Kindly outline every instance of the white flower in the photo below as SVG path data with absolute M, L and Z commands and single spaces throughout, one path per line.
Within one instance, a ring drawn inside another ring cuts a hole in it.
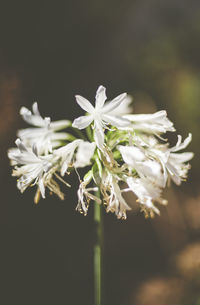
M 168 149 L 167 145 L 160 145 L 156 147 L 149 148 L 149 154 L 150 154 L 158 159 L 162 165 L 163 170 L 164 172 L 164 176 L 165 182 L 166 184 L 168 178 L 168 174 L 175 184 L 180 185 L 182 180 L 186 178 L 187 177 L 187 173 L 190 167 L 190 165 L 185 163 L 192 159 L 194 155 L 192 152 L 178 153 L 176 152 L 186 148 L 191 141 L 192 140 L 192 136 L 190 133 L 186 139 L 181 144 L 182 138 L 179 134 L 177 144 L 173 147 Z
M 63 132 L 55 132 L 64 129 L 70 125 L 70 121 L 66 120 L 57 121 L 52 123 L 50 118 L 42 118 L 39 112 L 37 103 L 35 102 L 32 107 L 32 112 L 25 107 L 20 108 L 20 113 L 25 121 L 30 124 L 36 127 L 32 128 L 28 128 L 24 129 L 18 131 L 17 135 L 23 142 L 27 146 L 33 147 L 31 146 L 37 142 L 37 147 L 39 154 L 48 154 L 48 152 L 52 152 L 52 149 L 59 146 L 63 140 L 71 139 L 72 136 L 67 133 Z
M 80 141 L 78 147 L 76 154 L 76 159 L 74 163 L 74 167 L 78 168 L 79 167 L 84 167 L 89 165 L 90 163 L 91 158 L 93 157 L 95 148 L 96 148 L 96 144 L 94 142 L 92 143 L 85 141 Z
M 154 213 L 159 214 L 160 214 L 160 212 L 158 208 L 154 205 L 153 201 L 156 201 L 164 205 L 168 202 L 160 197 L 161 193 L 161 189 L 157 186 L 152 183 L 148 180 L 144 178 L 140 178 L 128 177 L 126 181 L 130 189 L 138 198 L 138 200 L 142 206 L 142 210 L 144 211 L 146 216 L 154 217 Z
M 167 114 L 165 110 L 163 110 L 157 112 L 153 114 L 134 114 L 136 115 L 129 114 L 122 116 L 125 118 L 131 121 L 132 122 L 131 126 L 134 130 L 138 130 L 147 133 L 151 133 L 157 135 L 162 134 L 160 133 L 165 133 L 168 131 L 175 131 L 175 127 L 174 129 L 173 124 L 167 117 Z
M 67 171 L 67 170 L 70 165 L 71 167 L 74 162 L 74 157 L 75 151 L 82 140 L 78 139 L 58 149 L 54 150 L 54 155 L 61 159 L 60 163 L 61 165 L 61 171 L 60 169 L 61 176 L 64 176 Z
M 32 149 L 28 148 L 24 145 L 20 139 L 17 139 L 16 142 L 18 149 L 8 151 L 8 156 L 16 166 L 13 172 L 13 176 L 18 176 L 19 178 L 17 184 L 17 186 L 21 192 L 24 192 L 26 188 L 32 184 L 35 185 L 36 183 L 39 187 L 40 192 L 43 198 L 45 198 L 45 189 L 44 174 L 50 170 L 53 165 L 51 161 L 52 157 L 51 155 L 47 156 L 39 156 L 38 154 L 36 145 L 33 145 Z
M 101 191 L 103 195 L 104 202 L 107 207 L 106 210 L 108 212 L 110 211 L 115 213 L 118 219 L 119 218 L 126 219 L 126 211 L 131 209 L 128 205 L 125 200 L 122 196 L 122 191 L 121 191 L 116 177 L 110 173 L 104 173 L 103 176 L 101 183 Z
M 192 139 L 192 135 L 190 133 L 186 139 L 181 144 L 182 138 L 179 134 L 177 144 L 173 147 L 169 149 L 170 153 L 168 156 L 167 163 L 166 161 L 165 165 L 168 171 L 173 182 L 177 184 L 178 185 L 180 185 L 182 180 L 186 178 L 187 178 L 187 173 L 190 168 L 190 164 L 184 164 L 189 161 L 193 158 L 194 154 L 191 152 L 180 153 L 176 153 L 176 152 L 184 149 L 188 146 Z
M 151 159 L 146 156 L 145 151 L 138 147 L 134 146 L 118 146 L 118 148 L 121 154 L 124 161 L 131 169 L 136 170 L 136 171 L 140 178 L 145 178 L 161 187 L 164 187 L 165 183 L 163 174 L 161 164 L 155 160 Z
M 72 166 L 76 168 L 79 167 L 84 167 L 90 164 L 90 159 L 92 158 L 96 146 L 95 143 L 90 143 L 86 141 L 80 140 L 82 139 L 78 139 L 58 149 L 54 150 L 54 155 L 61 159 L 60 164 L 61 168 L 60 173 L 61 171 L 61 176 L 64 176 L 67 171 L 68 167 L 72 167 Z M 76 151 L 77 148 L 77 153 Z
M 39 111 L 37 102 L 34 102 L 32 106 L 32 112 L 25 107 L 21 107 L 20 112 L 23 118 L 27 123 L 36 127 L 46 127 L 46 121 L 50 121 L 50 118 L 48 117 L 42 118 Z M 68 120 L 59 120 L 61 121 L 51 122 L 51 128 L 56 131 L 59 130 L 63 129 L 69 126 L 70 125 L 70 121 Z
M 101 199 L 96 196 L 90 193 L 92 192 L 96 192 L 98 191 L 98 187 L 92 187 L 86 188 L 88 182 L 84 181 L 80 183 L 79 188 L 77 192 L 78 198 L 78 204 L 76 208 L 79 212 L 84 214 L 86 217 L 88 210 L 89 204 L 91 200 L 95 201 L 95 204 L 101 204 Z
M 74 120 L 72 126 L 79 129 L 83 129 L 90 125 L 94 120 L 94 138 L 97 145 L 101 150 L 103 148 L 104 140 L 104 129 L 108 123 L 119 128 L 124 127 L 129 125 L 131 123 L 126 119 L 119 116 L 112 115 L 112 111 L 118 107 L 126 97 L 126 93 L 121 94 L 111 101 L 105 104 L 106 98 L 106 90 L 102 85 L 97 89 L 95 106 L 94 108 L 89 101 L 83 97 L 78 95 L 76 96 L 76 100 L 80 107 L 86 111 L 90 115 L 82 116 Z

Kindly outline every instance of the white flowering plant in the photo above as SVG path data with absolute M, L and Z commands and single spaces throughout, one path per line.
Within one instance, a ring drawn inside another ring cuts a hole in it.
M 13 168 L 13 176 L 17 176 L 17 187 L 22 193 L 30 186 L 36 186 L 35 203 L 39 201 L 40 197 L 45 198 L 47 189 L 63 200 L 64 195 L 60 187 L 60 182 L 69 187 L 66 177 L 74 170 L 80 182 L 77 193 L 78 201 L 77 210 L 86 215 L 91 201 L 104 205 L 107 212 L 114 212 L 118 218 L 126 219 L 127 211 L 131 210 L 131 205 L 127 203 L 123 196 L 123 192 L 132 192 L 137 196 L 140 206 L 146 217 L 152 217 L 159 212 L 158 204 L 166 205 L 167 201 L 162 198 L 162 191 L 171 180 L 179 186 L 186 177 L 190 166 L 188 162 L 193 156 L 193 152 L 179 152 L 187 147 L 192 138 L 191 133 L 182 143 L 182 139 L 179 135 L 177 144 L 172 148 L 163 136 L 165 132 L 175 132 L 174 124 L 167 118 L 167 114 L 164 110 L 151 114 L 131 114 L 131 98 L 125 92 L 110 101 L 106 101 L 106 87 L 100 86 L 96 93 L 95 106 L 82 96 L 77 95 L 76 100 L 79 105 L 87 114 L 75 119 L 73 123 L 68 120 L 63 120 L 54 122 L 48 117 L 43 118 L 40 114 L 37 103 L 33 104 L 31 111 L 24 107 L 21 108 L 20 113 L 23 119 L 33 127 L 19 130 L 17 134 L 16 147 L 9 149 L 8 154 Z M 85 168 L 85 175 L 80 178 L 79 168 Z

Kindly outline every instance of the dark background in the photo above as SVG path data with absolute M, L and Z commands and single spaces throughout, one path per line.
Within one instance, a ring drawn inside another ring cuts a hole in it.
M 73 119 L 83 113 L 74 100 L 74 94 L 80 94 L 92 100 L 99 84 L 106 86 L 108 98 L 112 98 L 125 91 L 134 96 L 134 112 L 152 113 L 157 110 L 166 109 L 178 132 L 185 138 L 189 132 L 193 132 L 193 141 L 188 150 L 196 152 L 188 180 L 179 188 L 173 186 L 164 193 L 169 202 L 168 208 L 161 208 L 161 216 L 148 221 L 137 211 L 128 215 L 127 221 L 120 221 L 110 214 L 105 214 L 105 304 L 125 305 L 140 305 L 199 304 L 200 231 L 199 172 L 200 167 L 199 154 L 200 132 L 200 2 L 183 0 L 101 1 L 71 1 L 1 1 L 0 12 L 0 135 L 1 142 L 0 175 L 1 182 L 0 221 L 0 304 L 74 304 L 93 304 L 92 251 L 94 237 L 92 216 L 93 212 L 91 207 L 88 217 L 84 217 L 75 212 L 77 179 L 72 175 L 73 188 L 66 193 L 66 200 L 62 202 L 54 196 L 48 196 L 35 207 L 33 201 L 34 189 L 27 190 L 22 196 L 17 189 L 15 178 L 11 177 L 11 170 L 6 153 L 8 148 L 14 145 L 16 130 L 26 126 L 18 114 L 21 105 L 31 108 L 33 101 L 37 100 L 42 114 L 55 120 L 60 119 Z M 168 136 L 173 145 L 176 141 L 176 137 Z

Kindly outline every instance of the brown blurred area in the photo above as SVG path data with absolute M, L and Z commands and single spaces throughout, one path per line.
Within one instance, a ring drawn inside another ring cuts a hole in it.
M 75 212 L 77 180 L 75 176 L 70 177 L 74 186 L 66 195 L 66 200 L 62 202 L 53 196 L 48 196 L 36 206 L 33 202 L 34 190 L 29 188 L 22 196 L 17 189 L 6 154 L 8 148 L 13 146 L 17 129 L 26 127 L 18 115 L 21 105 L 28 107 L 36 100 L 43 115 L 50 116 L 53 120 L 77 117 L 81 112 L 74 99 L 76 93 L 92 99 L 99 84 L 106 86 L 107 94 L 110 98 L 124 91 L 134 96 L 134 111 L 146 113 L 166 108 L 169 118 L 174 122 L 178 133 L 186 137 L 190 131 L 193 135 L 193 141 L 187 150 L 196 152 L 188 180 L 178 188 L 174 186 L 164 192 L 169 202 L 168 206 L 161 209 L 161 216 L 148 221 L 136 210 L 129 214 L 127 221 L 120 221 L 110 214 L 104 216 L 105 230 L 105 266 L 104 281 L 106 305 L 197 305 L 200 301 L 200 185 L 199 177 L 200 163 L 199 155 L 200 147 L 200 2 L 196 0 L 188 1 L 171 0 L 167 1 L 152 0 L 98 1 L 20 1 L 2 1 L 0 13 L 0 124 L 1 153 L 0 164 L 1 193 L 0 210 L 0 276 L 1 282 L 0 305 L 20 304 L 24 305 L 39 304 L 93 304 L 92 265 L 93 225 L 92 208 L 86 218 Z M 174 145 L 177 137 L 169 134 L 169 139 Z

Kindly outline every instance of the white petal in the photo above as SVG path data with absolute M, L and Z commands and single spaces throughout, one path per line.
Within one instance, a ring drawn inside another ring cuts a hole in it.
M 84 140 L 78 139 L 74 140 L 73 142 L 69 143 L 64 146 L 61 147 L 61 148 L 54 150 L 54 154 L 58 156 L 64 156 L 74 151 L 79 144 L 80 143 Z
M 28 123 L 35 126 L 39 127 L 43 127 L 45 126 L 45 122 L 43 118 L 41 117 L 37 108 L 37 104 L 35 102 L 33 105 L 33 114 L 25 107 L 21 107 L 20 111 L 20 115 L 22 115 L 23 119 Z
M 60 174 L 61 172 L 61 176 L 64 176 L 67 171 L 69 163 L 66 161 L 64 163 L 63 161 L 63 165 L 62 163 Z
M 124 116 L 123 117 L 130 120 L 133 124 L 133 128 L 137 130 L 141 130 L 146 132 L 149 133 L 164 133 L 167 131 L 175 131 L 175 127 L 174 129 L 173 124 L 167 117 L 167 114 L 165 110 L 163 110 L 157 112 L 153 114 L 139 114 L 133 115 L 129 114 Z
M 71 163 L 74 156 L 74 153 L 77 147 L 83 140 L 78 139 L 66 145 L 61 147 L 61 148 L 54 150 L 54 155 L 60 157 L 62 159 L 61 164 L 61 175 L 64 176 L 70 163 Z
M 190 152 L 187 152 L 183 153 L 171 153 L 170 155 L 170 159 L 174 159 L 172 160 L 176 163 L 184 163 L 189 161 L 194 157 L 194 153 Z
M 159 211 L 154 205 L 152 201 L 152 200 L 156 200 L 160 201 L 160 196 L 161 190 L 157 187 L 145 180 L 146 179 L 134 178 L 131 177 L 127 179 L 127 183 L 131 190 L 135 193 L 138 198 L 140 203 L 147 207 L 149 209 L 158 214 L 160 213 Z
M 175 152 L 186 148 L 191 141 L 192 139 L 192 134 L 190 133 L 186 139 L 185 139 L 183 143 L 181 143 L 182 138 L 179 134 L 178 139 L 176 146 L 172 148 L 171 149 L 172 152 Z
M 110 112 L 109 114 L 120 116 L 128 114 L 132 112 L 133 110 L 131 105 L 133 100 L 133 98 L 129 95 L 127 95 L 118 106 L 111 111 L 108 112 Z M 110 104 L 110 101 L 106 103 L 105 103 L 104 107 L 105 111 L 106 114 L 107 105 L 108 106 L 112 108 L 109 104 Z
M 32 110 L 34 115 L 39 116 L 41 116 L 39 111 L 37 102 L 34 102 L 32 106 Z
M 42 177 L 40 178 L 39 179 L 38 184 L 41 194 L 42 198 L 45 198 L 45 188 Z
M 106 95 L 106 88 L 102 86 L 99 86 L 96 93 L 96 97 L 95 108 L 97 109 L 101 109 L 103 106 L 107 98 Z
M 130 121 L 128 121 L 128 120 L 121 117 L 114 116 L 110 115 L 103 114 L 102 117 L 103 120 L 109 123 L 114 126 L 119 127 L 117 128 L 129 126 L 130 125 Z
M 85 128 L 91 124 L 93 120 L 93 116 L 89 115 L 85 116 L 82 116 L 74 120 L 73 124 L 72 122 L 72 127 L 80 129 L 84 129 Z
M 118 107 L 127 96 L 127 95 L 128 94 L 124 93 L 122 94 L 121 94 L 109 102 L 105 103 L 107 104 L 103 107 L 103 113 L 107 113 L 112 111 Z
M 16 139 L 16 141 L 15 142 L 17 146 L 21 152 L 27 152 L 27 149 L 23 143 L 20 139 Z
M 68 120 L 58 120 L 60 121 L 51 122 L 50 127 L 52 129 L 55 131 L 61 130 L 67 128 L 69 125 L 70 127 L 70 121 Z
M 81 96 L 77 95 L 75 97 L 77 102 L 82 109 L 89 113 L 92 113 L 94 111 L 94 107 L 92 105 L 88 100 Z
M 57 133 L 52 133 L 51 138 L 50 136 L 51 140 L 52 141 L 53 141 L 52 145 L 55 145 L 54 141 L 64 140 L 68 140 L 72 139 L 72 135 L 68 133 L 64 132 L 55 132 Z
M 92 157 L 94 153 L 95 147 L 96 147 L 95 143 L 91 143 L 86 141 L 81 141 L 78 147 L 78 149 L 76 155 L 76 160 L 74 164 L 75 167 L 84 167 L 90 164 L 90 160 Z
M 144 161 L 145 159 L 145 154 L 138 148 L 134 146 L 118 146 L 118 148 L 120 152 L 125 163 L 129 165 L 130 166 L 134 167 L 136 161 Z
M 36 143 L 34 143 L 32 147 L 32 150 L 36 157 L 38 157 L 38 148 Z
M 98 148 L 102 149 L 103 148 L 104 140 L 104 133 L 102 125 L 100 121 L 96 120 L 95 119 L 94 135 L 94 139 L 98 147 Z
M 168 162 L 166 165 L 166 167 L 169 173 L 172 180 L 173 180 L 175 184 L 180 185 L 182 180 L 181 179 L 181 173 L 179 173 L 179 171 L 177 169 L 172 163 Z
M 151 121 L 153 123 L 156 119 L 156 121 L 161 120 L 163 120 L 167 115 L 166 111 L 164 110 L 162 110 L 155 113 L 151 114 L 134 114 L 128 115 L 126 116 L 132 120 L 130 121 L 138 122 Z

